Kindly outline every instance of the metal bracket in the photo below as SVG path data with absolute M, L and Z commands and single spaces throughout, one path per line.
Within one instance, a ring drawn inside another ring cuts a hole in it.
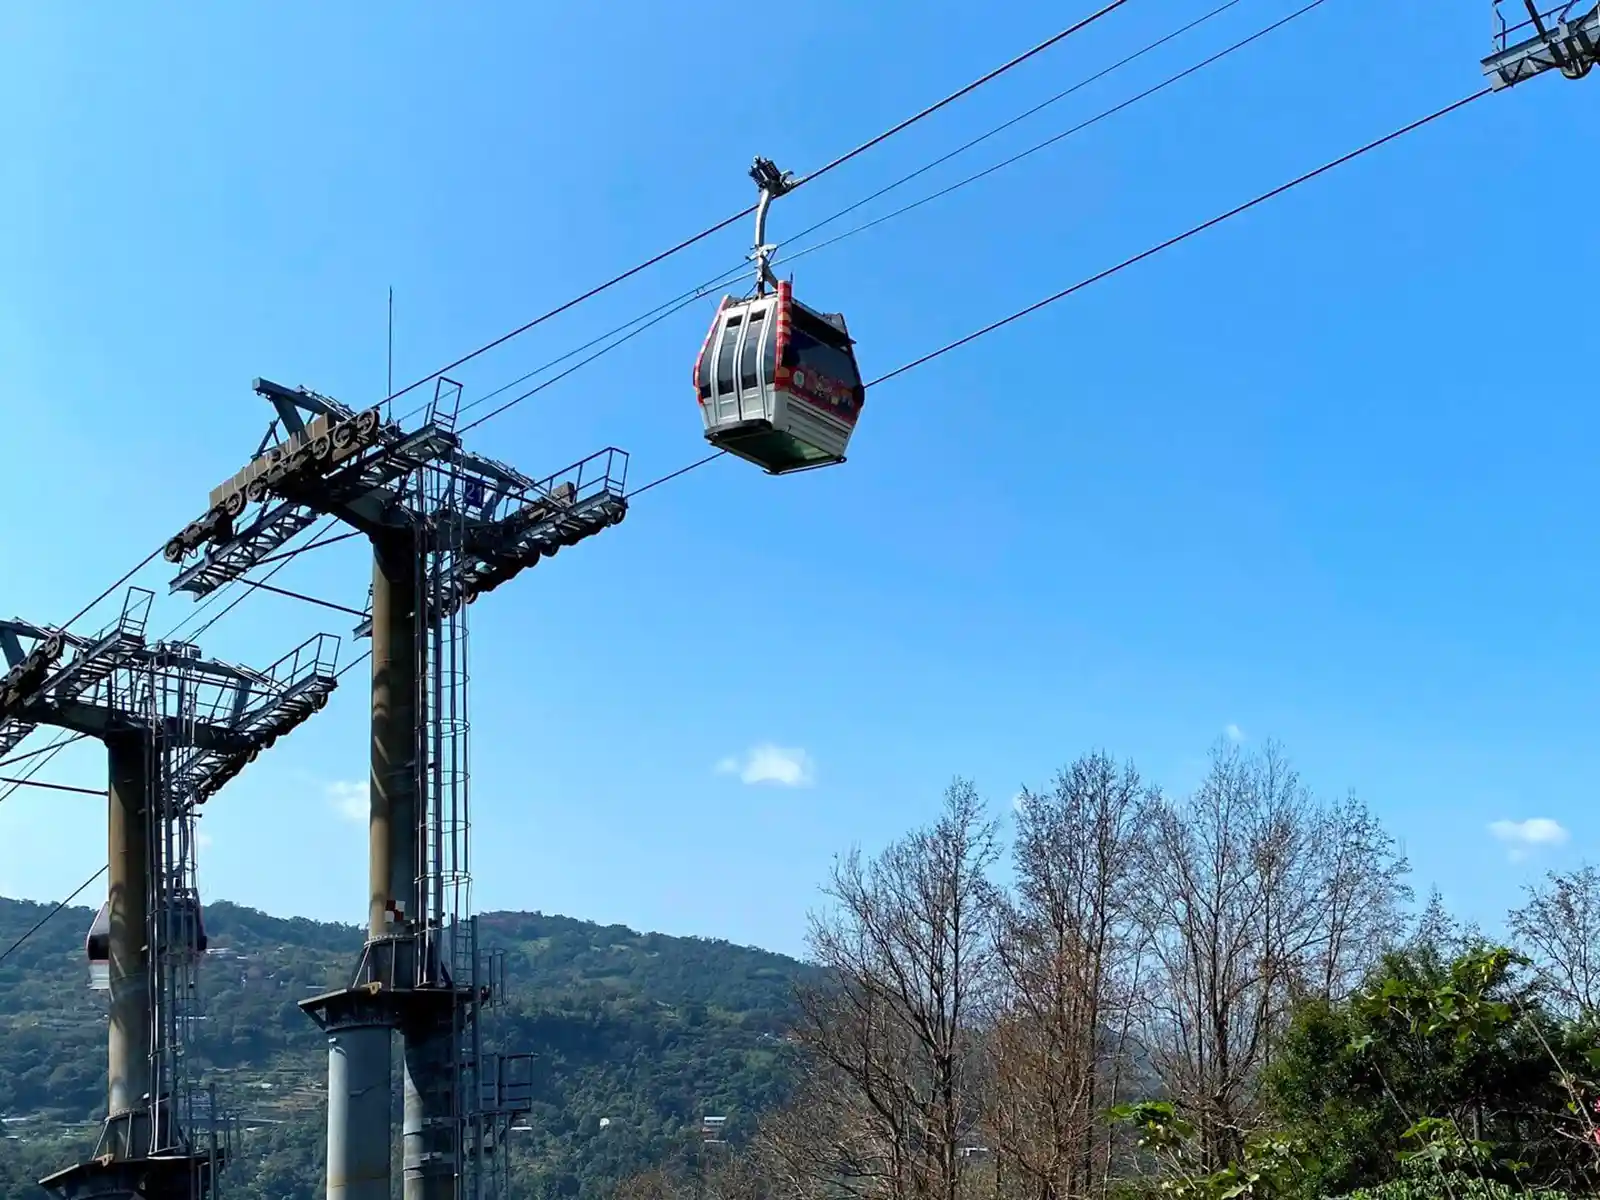
M 1508 24 L 1500 11 L 1501 0 L 1492 0 L 1495 52 L 1483 60 L 1481 68 L 1495 90 L 1501 90 L 1551 70 L 1558 70 L 1567 78 L 1576 80 L 1587 76 L 1600 58 L 1600 3 L 1575 21 L 1568 18 L 1578 0 L 1571 0 L 1541 13 L 1535 0 L 1522 0 L 1529 19 L 1514 26 Z M 1522 35 L 1519 41 L 1512 42 L 1513 35 Z
M 776 287 L 778 282 L 771 268 L 770 259 L 778 246 L 766 242 L 766 223 L 771 201 L 793 189 L 793 172 L 783 172 L 769 159 L 757 157 L 749 173 L 761 191 L 756 213 L 756 227 L 754 249 L 749 257 L 757 266 L 756 296 L 764 295 L 768 287 Z

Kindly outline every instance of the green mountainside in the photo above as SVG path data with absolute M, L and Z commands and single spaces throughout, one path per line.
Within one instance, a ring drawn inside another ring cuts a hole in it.
M 536 1052 L 535 1105 L 527 1131 L 513 1135 L 513 1161 L 525 1196 L 606 1196 L 617 1181 L 686 1151 L 705 1114 L 726 1115 L 734 1136 L 784 1095 L 791 1059 L 783 1034 L 790 1016 L 794 984 L 808 968 L 784 956 L 713 940 L 672 937 L 533 913 L 492 913 L 480 918 L 480 940 L 507 953 L 508 1001 L 499 1012 L 492 1040 L 507 1049 Z M 363 936 L 355 927 L 275 917 L 223 902 L 206 907 L 210 951 L 202 968 L 204 1023 L 193 1054 L 201 1078 L 217 1082 L 220 1103 L 239 1111 L 244 1132 L 238 1164 L 227 1175 L 227 1195 L 245 1200 L 310 1200 L 321 1195 L 325 1042 L 295 1002 L 345 983 Z M 31 1181 L 88 1153 L 104 1105 L 104 994 L 88 991 L 83 945 L 92 910 L 72 907 L 55 916 L 0 967 L 0 1198 L 44 1196 Z M 0 899 L 0 948 L 10 945 L 50 910 L 45 906 Z

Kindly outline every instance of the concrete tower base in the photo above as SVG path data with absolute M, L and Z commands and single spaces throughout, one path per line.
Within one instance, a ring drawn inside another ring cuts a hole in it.
M 390 1109 L 392 1093 L 391 1033 L 395 1019 L 393 1005 L 381 985 L 375 982 L 303 1000 L 299 1005 L 328 1035 L 328 1091 L 326 1200 L 390 1200 Z
M 222 1166 L 204 1155 L 157 1155 L 135 1159 L 100 1158 L 76 1165 L 40 1180 L 40 1186 L 52 1192 L 61 1200 L 190 1200 L 211 1194 L 213 1166 Z

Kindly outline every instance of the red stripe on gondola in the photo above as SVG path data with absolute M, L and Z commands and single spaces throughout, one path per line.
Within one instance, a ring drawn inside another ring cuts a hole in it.
M 792 285 L 786 281 L 780 281 L 777 290 L 777 300 L 775 306 L 775 357 L 774 384 L 781 387 L 788 387 L 791 370 L 785 364 L 785 357 L 788 347 L 790 333 L 792 297 Z

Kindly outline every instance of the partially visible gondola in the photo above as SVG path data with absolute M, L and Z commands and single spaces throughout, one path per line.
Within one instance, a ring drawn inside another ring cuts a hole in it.
M 202 907 L 197 896 L 189 892 L 176 894 L 170 899 L 168 911 L 157 923 L 157 945 L 162 953 L 181 960 L 197 961 L 205 955 L 208 944 Z M 89 966 L 89 989 L 94 990 L 109 990 L 111 949 L 111 904 L 108 899 L 100 908 L 92 922 L 86 938 L 85 948 Z M 138 943 L 145 944 L 149 933 L 141 931 Z

